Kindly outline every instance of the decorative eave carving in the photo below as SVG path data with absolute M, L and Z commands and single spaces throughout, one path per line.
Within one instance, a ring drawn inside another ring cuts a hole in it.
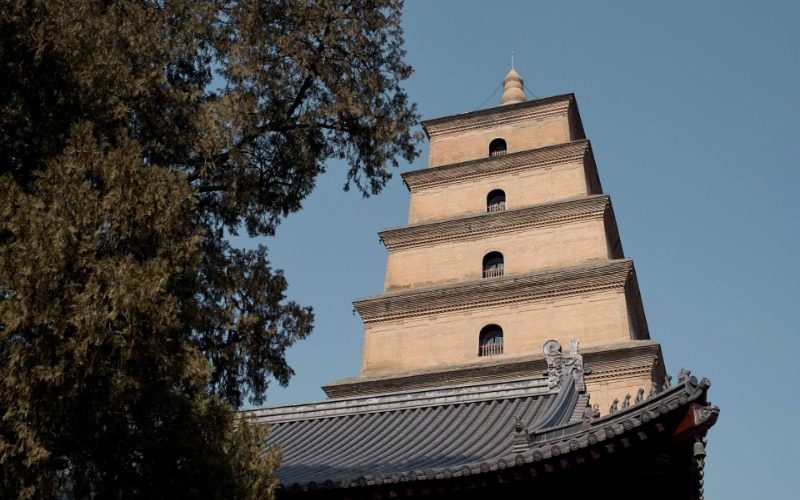
M 548 387 L 552 389 L 560 386 L 567 380 L 574 380 L 578 391 L 585 391 L 583 356 L 578 353 L 578 341 L 574 340 L 570 340 L 570 351 L 566 354 L 562 352 L 562 348 L 559 342 L 555 340 L 548 340 L 543 347 L 543 351 L 547 366 Z
M 417 224 L 383 231 L 378 234 L 380 238 L 389 251 L 393 250 L 447 241 L 466 239 L 536 227 L 541 227 L 594 218 L 603 217 L 610 208 L 610 198 L 606 195 L 596 195 L 566 201 L 551 203 L 513 210 L 489 213 L 437 222 Z
M 476 129 L 485 129 L 499 127 L 523 121 L 528 121 L 567 114 L 570 106 L 575 101 L 574 94 L 570 93 L 516 104 L 423 121 L 422 125 L 427 135 L 430 139 L 440 136 L 457 134 Z
M 593 168 L 594 164 L 590 141 L 583 139 L 567 143 L 498 156 L 430 168 L 403 173 L 402 177 L 409 191 L 446 184 L 457 181 L 464 181 L 535 168 L 539 168 L 579 161 L 588 160 Z
M 695 426 L 705 430 L 714 425 L 720 413 L 720 408 L 715 405 L 697 405 L 694 409 L 693 417 Z
M 354 302 L 355 307 L 365 324 L 382 321 L 388 321 L 428 314 L 433 314 L 560 297 L 611 289 L 624 289 L 629 280 L 635 279 L 633 261 L 625 259 L 619 259 L 595 264 L 473 281 L 445 286 L 388 293 Z

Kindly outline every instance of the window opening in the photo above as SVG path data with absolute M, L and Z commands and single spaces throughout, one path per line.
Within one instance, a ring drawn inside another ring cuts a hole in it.
M 503 354 L 503 332 L 501 327 L 495 324 L 491 324 L 484 327 L 481 331 L 479 337 L 479 350 L 478 355 L 482 357 L 485 356 L 494 356 Z
M 506 196 L 504 191 L 498 189 L 490 192 L 487 196 L 487 212 L 495 212 L 504 211 L 506 207 Z
M 483 257 L 483 278 L 497 277 L 503 275 L 504 267 L 504 256 L 499 252 L 490 252 Z
M 498 138 L 491 141 L 489 147 L 489 156 L 491 157 L 498 156 L 506 154 L 507 150 L 506 140 Z

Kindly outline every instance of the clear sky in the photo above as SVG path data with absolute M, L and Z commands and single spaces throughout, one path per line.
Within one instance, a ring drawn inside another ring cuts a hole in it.
M 475 110 L 495 91 L 509 68 L 512 49 L 527 88 L 538 97 L 575 92 L 585 129 L 593 147 L 604 191 L 611 195 L 626 255 L 635 262 L 651 336 L 662 344 L 669 372 L 675 375 L 682 366 L 712 381 L 709 398 L 722 409 L 718 423 L 709 434 L 706 493 L 707 499 L 797 498 L 800 482 L 796 468 L 798 449 L 800 329 L 796 314 L 800 308 L 800 220 L 800 175 L 797 151 L 800 102 L 800 1 L 763 1 L 581 2 L 553 1 L 406 1 L 404 24 L 408 60 L 416 69 L 406 88 L 425 119 Z M 363 324 L 352 313 L 352 300 L 381 292 L 386 256 L 376 231 L 406 223 L 408 196 L 398 174 L 379 197 L 364 200 L 355 193 L 343 193 L 344 171 L 333 163 L 302 211 L 289 217 L 274 238 L 266 239 L 274 266 L 286 270 L 291 298 L 316 309 L 316 329 L 312 336 L 292 349 L 288 356 L 297 373 L 288 388 L 270 387 L 269 405 L 324 398 L 320 385 L 359 373 Z M 402 171 L 425 168 L 425 144 L 421 157 Z M 483 107 L 499 104 L 498 92 Z

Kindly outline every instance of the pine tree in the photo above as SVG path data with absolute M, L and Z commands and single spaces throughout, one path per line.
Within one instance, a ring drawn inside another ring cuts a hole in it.
M 283 355 L 288 347 L 311 332 L 313 311 L 285 298 L 286 278 L 269 264 L 267 249 L 243 250 L 230 245 L 228 234 L 271 235 L 284 217 L 299 209 L 331 157 L 346 161 L 345 188 L 353 186 L 366 196 L 380 192 L 400 160 L 416 157 L 416 111 L 399 84 L 412 72 L 404 60 L 399 0 L 172 1 L 0 0 L 0 210 L 0 495 L 4 497 L 183 497 L 268 498 L 273 494 L 279 451 L 263 449 L 266 428 L 236 418 L 236 409 L 247 403 L 263 403 L 270 377 L 285 385 L 292 373 Z

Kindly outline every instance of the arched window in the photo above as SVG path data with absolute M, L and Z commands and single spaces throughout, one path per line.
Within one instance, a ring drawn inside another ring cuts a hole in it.
M 491 157 L 503 155 L 507 153 L 507 148 L 506 141 L 500 138 L 498 138 L 491 141 L 489 147 L 489 156 Z
M 491 324 L 484 327 L 481 331 L 479 337 L 479 347 L 478 356 L 493 356 L 503 354 L 503 332 L 501 327 L 495 324 Z
M 505 191 L 497 189 L 490 192 L 487 196 L 487 212 L 496 212 L 505 210 L 506 198 Z
M 504 260 L 502 253 L 494 251 L 496 252 L 491 252 L 485 255 L 483 259 L 483 277 L 485 278 L 503 276 Z

